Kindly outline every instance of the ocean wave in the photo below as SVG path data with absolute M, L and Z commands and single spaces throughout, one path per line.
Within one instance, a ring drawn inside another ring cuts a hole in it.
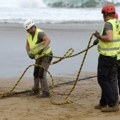
M 45 8 L 48 6 L 42 1 L 44 0 L 8 0 L 10 1 L 6 0 L 0 0 L 0 8 L 24 8 L 22 9 L 27 8 Z
M 110 0 L 112 1 L 108 0 L 83 0 L 85 1 L 81 0 L 43 0 L 45 4 L 46 2 L 46 4 L 51 7 L 64 8 L 80 8 L 95 7 L 100 7 L 107 3 L 112 3 L 116 5 L 120 5 L 120 1 L 114 1 Z
M 88 8 L 92 7 L 93 8 L 100 7 L 107 3 L 112 3 L 116 5 L 116 6 L 120 5 L 120 0 L 8 0 L 10 1 L 6 0 L 0 0 L 0 8 L 24 8 L 22 9 L 27 8 L 46 8 L 50 7 L 55 8 L 87 8 L 90 7 Z
M 76 8 L 55 8 L 47 7 L 47 4 L 45 8 L 45 3 L 43 2 L 48 0 L 41 1 L 43 0 L 19 0 L 19 5 L 16 0 L 9 0 L 13 3 L 8 5 L 10 6 L 8 7 L 4 7 L 3 8 L 4 4 L 1 4 L 3 1 L 7 1 L 5 0 L 0 0 L 0 18 L 0 23 L 22 23 L 28 18 L 32 19 L 33 20 L 38 23 L 64 23 L 79 23 L 88 22 L 95 21 L 93 22 L 103 21 L 103 18 L 101 12 L 101 7 L 79 8 L 80 9 Z M 69 2 L 70 4 L 77 5 L 73 7 L 77 7 L 80 5 L 84 5 L 82 1 L 83 0 L 69 0 Z M 120 16 L 120 6 L 116 6 L 116 10 L 119 16 Z M 49 3 L 51 2 L 53 3 L 59 0 L 49 0 L 48 4 Z M 65 5 L 68 1 L 68 0 L 64 0 L 63 2 Z M 27 1 L 31 1 L 30 4 L 26 4 L 29 2 Z M 84 0 L 85 3 L 85 1 L 87 2 L 88 0 Z M 79 4 L 76 3 L 79 1 Z M 63 1 L 61 0 L 60 0 L 58 1 Z M 32 1 L 33 4 L 31 4 Z M 41 7 L 39 5 L 40 3 Z M 13 7 L 16 6 L 16 8 Z M 38 3 L 38 7 L 37 5 Z M 89 0 L 90 1 L 92 0 Z M 27 2 L 24 2 L 25 1 Z M 86 7 L 86 4 L 85 5 Z M 11 6 L 12 5 L 14 6 Z

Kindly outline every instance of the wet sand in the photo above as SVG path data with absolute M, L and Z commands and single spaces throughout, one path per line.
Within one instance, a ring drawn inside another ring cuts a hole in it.
M 0 76 L 3 77 L 16 77 L 21 75 L 25 68 L 29 65 L 34 63 L 34 60 L 29 59 L 26 53 L 25 47 L 26 41 L 26 34 L 27 34 L 22 24 L 11 24 L 5 23 L 7 24 L 0 24 L 0 35 L 1 39 L 0 52 L 1 58 L 2 58 L 0 62 L 1 67 L 0 68 Z M 38 25 L 40 28 L 44 30 L 50 39 L 51 41 L 51 47 L 55 56 L 63 56 L 66 52 L 68 49 L 73 48 L 74 50 L 74 54 L 86 49 L 90 37 L 95 30 L 100 28 L 101 24 L 89 24 L 91 23 L 85 24 L 86 23 L 82 24 L 42 24 Z M 81 62 L 83 58 L 83 54 L 80 55 L 73 58 L 67 59 L 66 59 L 59 63 L 50 67 L 50 71 L 55 75 L 60 75 L 73 74 L 77 73 L 80 66 Z M 98 54 L 96 47 L 96 46 L 89 50 L 83 69 L 83 71 L 96 72 L 97 64 L 97 60 Z M 32 70 L 31 70 L 25 75 L 29 76 L 27 77 L 32 76 Z M 96 38 L 93 38 L 92 43 L 93 41 Z M 55 60 L 57 59 L 53 59 L 53 61 Z
M 69 104 L 55 105 L 51 103 L 51 101 L 54 103 L 61 103 L 68 94 L 73 87 L 74 83 L 67 84 L 59 86 L 54 88 L 54 96 L 51 98 L 44 98 L 40 99 L 35 96 L 31 96 L 27 94 L 22 94 L 4 98 L 0 100 L 0 120 L 120 120 L 120 111 L 111 113 L 103 113 L 99 110 L 95 110 L 94 107 L 98 103 L 100 96 L 100 89 L 96 77 L 91 79 L 87 80 L 78 81 L 76 86 L 72 93 L 68 98 L 68 99 L 73 101 L 73 103 Z M 0 65 L 1 65 L 0 72 L 1 70 L 0 77 L 0 94 L 10 91 L 13 87 L 23 72 L 26 67 L 31 64 L 35 62 L 29 59 L 25 52 L 25 44 L 26 34 L 24 29 L 21 25 L 13 24 L 0 24 L 0 34 L 2 43 L 0 49 L 1 58 Z M 53 49 L 54 55 L 62 56 L 68 48 L 73 47 L 77 53 L 78 52 L 86 48 L 86 46 L 91 35 L 96 29 L 100 29 L 101 24 L 93 24 L 87 23 L 89 24 L 43 24 L 39 26 L 47 33 L 51 40 L 51 45 Z M 54 84 L 57 84 L 75 80 L 77 74 L 79 69 L 81 60 L 82 60 L 81 56 L 73 58 L 67 60 L 67 59 L 53 66 L 50 66 L 50 71 L 53 76 Z M 81 74 L 80 73 L 80 78 L 83 78 L 91 76 L 96 75 L 97 60 L 98 54 L 95 46 L 90 50 Z M 32 68 L 20 82 L 14 91 L 18 91 L 31 90 L 33 83 L 32 72 Z M 49 85 L 53 84 L 52 83 L 50 77 L 48 76 Z M 50 89 L 52 93 L 53 89 Z

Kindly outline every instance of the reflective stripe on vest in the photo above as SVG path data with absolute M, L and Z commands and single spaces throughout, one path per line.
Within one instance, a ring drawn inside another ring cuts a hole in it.
M 100 50 L 109 51 L 119 50 L 119 47 L 109 48 L 102 48 L 102 47 L 98 45 L 98 49 Z
M 117 56 L 118 53 L 120 48 L 120 35 L 118 34 L 119 32 L 119 28 L 118 30 L 117 25 L 119 25 L 119 23 L 116 19 L 113 19 L 108 21 L 109 22 L 112 24 L 113 28 L 113 40 L 109 42 L 105 42 L 101 40 L 99 41 L 98 48 L 98 52 L 103 55 L 108 56 Z
M 47 54 L 49 54 L 51 52 L 51 48 L 49 46 L 45 49 L 44 50 L 42 54 L 38 55 L 38 52 L 40 50 L 43 49 L 43 45 L 45 44 L 45 41 L 39 43 L 37 43 L 38 40 L 38 34 L 39 34 L 39 32 L 43 32 L 41 29 L 38 29 L 38 27 L 35 32 L 34 38 L 32 39 L 32 35 L 30 33 L 28 33 L 28 36 L 27 39 L 28 39 L 28 42 L 30 47 L 30 51 L 32 54 L 35 55 L 35 59 L 37 59 Z M 36 43 L 37 43 L 37 44 Z
M 117 55 L 117 60 L 120 60 L 120 49 Z

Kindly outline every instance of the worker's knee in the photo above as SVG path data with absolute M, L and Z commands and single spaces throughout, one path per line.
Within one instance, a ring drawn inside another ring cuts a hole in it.
M 42 67 L 39 72 L 39 78 L 42 79 L 44 78 L 44 71 L 45 71 Z
M 39 67 L 35 67 L 34 69 L 34 73 L 33 74 L 34 78 L 38 78 L 39 76 Z

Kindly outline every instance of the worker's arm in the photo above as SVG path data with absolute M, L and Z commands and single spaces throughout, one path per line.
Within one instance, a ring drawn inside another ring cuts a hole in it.
M 26 42 L 26 52 L 28 53 L 30 50 L 29 44 L 27 40 Z
M 26 43 L 26 51 L 29 57 L 29 58 L 34 59 L 35 57 L 31 52 L 30 54 L 30 49 L 28 41 Z
M 44 32 L 40 32 L 38 35 L 38 43 L 44 41 L 45 41 L 44 46 L 43 44 L 43 49 L 42 49 L 37 53 L 40 54 L 44 51 L 44 49 L 48 47 L 50 43 L 50 40 Z
M 101 35 L 100 36 L 99 32 L 94 33 L 95 37 L 102 41 L 107 42 L 112 42 L 113 40 L 113 27 L 111 23 L 107 22 L 106 22 L 103 30 L 103 34 Z
M 106 30 L 106 35 L 102 35 L 100 36 L 100 40 L 106 42 L 112 42 L 113 38 L 113 31 L 112 30 L 108 30 L 107 32 Z
M 46 36 L 48 35 L 44 35 L 43 37 L 43 41 L 45 41 L 45 45 L 44 43 L 43 48 L 47 48 L 50 43 L 50 39 Z

